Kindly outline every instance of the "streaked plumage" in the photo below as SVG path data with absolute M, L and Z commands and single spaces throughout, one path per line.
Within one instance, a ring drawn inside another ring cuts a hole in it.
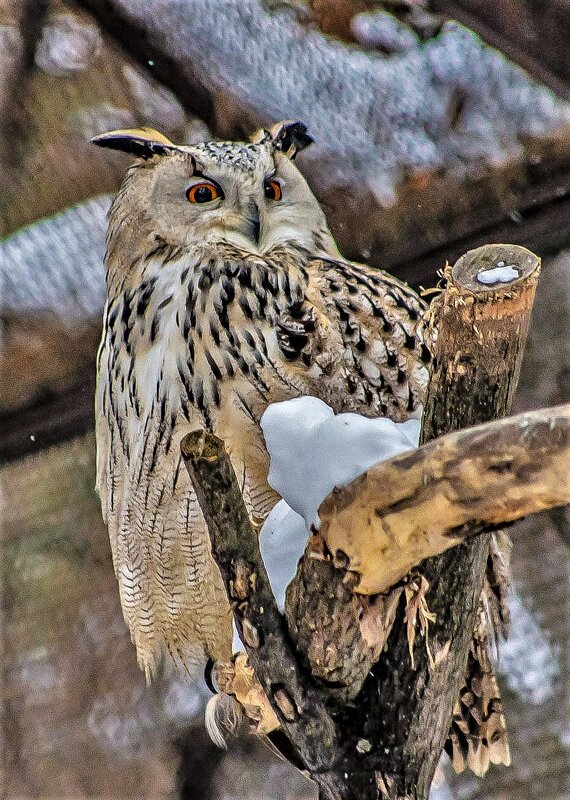
M 111 208 L 106 261 L 108 297 L 98 367 L 97 418 L 98 452 L 98 487 L 109 530 L 124 614 L 147 677 L 152 674 L 164 649 L 188 667 L 205 655 L 224 661 L 230 655 L 231 627 L 228 603 L 210 549 L 204 521 L 180 457 L 179 441 L 187 432 L 202 427 L 224 438 L 252 517 L 261 521 L 278 498 L 267 484 L 268 459 L 258 420 L 269 403 L 307 394 L 320 397 L 335 409 L 401 420 L 419 412 L 427 384 L 430 350 L 424 338 L 424 304 L 410 288 L 383 272 L 347 262 L 339 254 L 321 208 L 290 158 L 310 141 L 302 125 L 293 122 L 259 134 L 255 143 L 212 142 L 179 148 L 154 131 L 115 132 L 99 137 L 97 143 L 134 153 L 140 160 L 131 168 Z

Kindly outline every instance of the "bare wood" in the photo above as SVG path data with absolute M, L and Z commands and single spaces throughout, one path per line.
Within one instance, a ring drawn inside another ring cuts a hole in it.
M 366 594 L 385 592 L 425 558 L 440 554 L 474 534 L 549 508 L 570 504 L 570 409 L 569 405 L 527 413 L 449 434 L 412 452 L 379 464 L 345 488 L 333 491 L 320 506 L 321 534 L 330 552 L 337 557 L 340 566 L 354 574 L 354 591 Z
M 250 522 L 232 465 L 220 439 L 203 431 L 195 431 L 184 438 L 181 444 L 182 454 L 206 521 L 212 544 L 212 550 L 223 578 L 239 632 L 246 646 L 250 662 L 286 734 L 319 787 L 323 800 L 355 800 L 348 774 L 336 768 L 341 751 L 334 723 L 309 675 L 302 672 L 296 659 L 282 617 L 277 608 L 259 550 L 257 534 Z
M 502 417 L 510 412 L 518 378 L 541 261 L 525 248 L 508 245 L 488 245 L 465 254 L 452 269 L 446 268 L 447 286 L 432 310 L 437 321 L 438 335 L 435 363 L 429 386 L 422 427 L 422 441 L 427 441 L 448 432 Z M 403 611 L 397 619 L 382 659 L 375 671 L 380 716 L 389 720 L 381 733 L 378 776 L 381 797 L 427 800 L 434 773 L 449 730 L 453 706 L 463 679 L 489 551 L 489 537 L 480 537 L 422 564 L 421 571 L 431 587 L 428 599 L 430 610 L 437 615 L 431 630 L 432 652 L 447 654 L 431 668 L 423 644 L 415 642 L 415 670 L 411 670 L 407 656 L 408 642 Z M 515 268 L 520 276 L 511 282 L 487 285 L 475 276 L 498 266 Z M 402 699 L 395 716 L 392 699 L 395 693 Z

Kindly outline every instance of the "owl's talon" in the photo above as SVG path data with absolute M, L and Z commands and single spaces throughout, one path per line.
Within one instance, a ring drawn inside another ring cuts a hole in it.
M 235 653 L 229 662 L 217 662 L 214 667 L 218 692 L 235 698 L 249 724 L 250 731 L 260 736 L 264 736 L 280 727 L 279 722 L 252 668 L 249 664 L 247 656 L 244 652 Z
M 208 688 L 213 695 L 219 693 L 215 686 L 213 679 L 213 674 L 216 663 L 213 658 L 209 658 L 204 669 L 204 680 Z

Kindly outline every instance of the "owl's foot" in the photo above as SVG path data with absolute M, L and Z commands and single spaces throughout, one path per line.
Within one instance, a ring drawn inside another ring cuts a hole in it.
M 249 732 L 259 736 L 265 736 L 279 728 L 279 722 L 244 652 L 238 652 L 227 662 L 218 662 L 213 665 L 211 672 L 211 681 L 218 693 L 209 701 L 206 713 L 206 727 L 212 741 L 221 747 L 225 747 L 227 737 L 234 735 L 247 726 Z
M 426 599 L 426 594 L 429 589 L 429 583 L 423 575 L 412 574 L 404 588 L 406 601 L 405 620 L 407 627 L 407 638 L 412 668 L 415 668 L 414 655 L 414 646 L 417 626 L 419 621 L 420 630 L 424 637 L 430 668 L 435 664 L 429 645 L 429 624 L 435 621 L 436 617 L 434 613 L 430 612 Z

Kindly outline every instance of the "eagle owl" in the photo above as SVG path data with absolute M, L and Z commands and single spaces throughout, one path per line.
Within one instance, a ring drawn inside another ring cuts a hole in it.
M 224 440 L 253 520 L 261 522 L 278 498 L 267 482 L 268 460 L 259 420 L 268 404 L 304 395 L 318 396 L 339 412 L 353 411 L 369 416 L 386 415 L 397 421 L 419 413 L 428 380 L 429 348 L 424 340 L 424 304 L 409 287 L 385 273 L 343 260 L 328 228 L 323 211 L 293 161 L 295 154 L 312 141 L 302 123 L 280 123 L 247 143 L 215 142 L 179 147 L 152 129 L 114 131 L 94 138 L 95 143 L 137 156 L 110 210 L 106 260 L 107 300 L 98 364 L 97 415 L 97 485 L 110 537 L 123 612 L 147 678 L 153 674 L 164 650 L 189 668 L 205 655 L 218 661 L 229 658 L 232 638 L 230 611 L 218 569 L 212 558 L 205 523 L 180 454 L 179 442 L 187 432 L 204 427 Z

